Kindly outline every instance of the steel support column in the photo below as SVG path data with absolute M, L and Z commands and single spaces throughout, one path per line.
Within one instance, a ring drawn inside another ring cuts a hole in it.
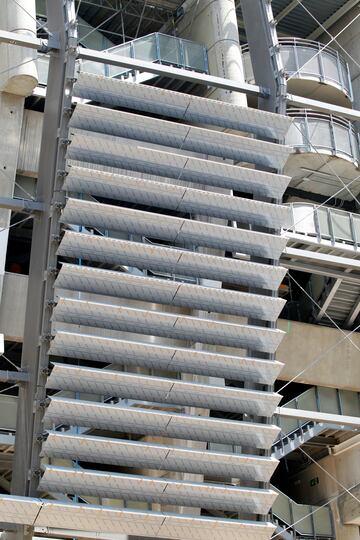
M 249 48 L 256 84 L 266 87 L 270 89 L 270 97 L 266 99 L 259 97 L 259 108 L 265 110 L 285 114 L 286 110 L 286 82 L 283 70 L 282 62 L 280 56 L 276 30 L 276 22 L 273 17 L 270 0 L 241 0 L 241 6 Z
M 40 446 L 38 438 L 42 430 L 42 402 L 45 397 L 45 383 L 48 360 L 47 350 L 50 325 L 51 303 L 53 292 L 53 276 L 51 270 L 56 264 L 55 252 L 60 206 L 58 183 L 62 180 L 58 170 L 63 168 L 65 149 L 62 143 L 67 139 L 68 111 L 71 105 L 71 89 L 74 81 L 76 50 L 76 30 L 74 0 L 47 0 L 48 27 L 51 33 L 60 37 L 60 49 L 51 53 L 39 166 L 38 187 L 38 201 L 43 204 L 43 210 L 34 221 L 34 226 L 31 253 L 24 339 L 21 366 L 29 375 L 29 383 L 20 387 L 17 421 L 13 477 L 11 490 L 13 494 L 28 496 L 36 495 L 37 490 Z M 32 538 L 32 530 L 22 531 L 23 538 Z

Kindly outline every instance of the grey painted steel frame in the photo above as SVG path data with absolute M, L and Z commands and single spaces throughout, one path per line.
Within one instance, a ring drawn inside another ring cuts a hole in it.
M 271 0 L 241 0 L 241 6 L 253 69 L 256 83 L 270 89 L 270 96 L 266 100 L 260 94 L 259 99 L 259 108 L 266 111 L 275 112 L 282 114 L 286 114 L 286 81 L 279 51 L 276 29 L 276 24 L 272 13 Z
M 21 366 L 23 370 L 29 373 L 29 383 L 20 387 L 15 446 L 15 458 L 12 483 L 12 494 L 31 496 L 36 493 L 40 460 L 40 436 L 42 431 L 43 401 L 46 395 L 45 388 L 48 360 L 48 336 L 50 332 L 50 319 L 53 294 L 54 268 L 56 268 L 56 253 L 60 211 L 62 203 L 59 187 L 62 180 L 62 172 L 64 168 L 66 147 L 62 144 L 67 138 L 68 121 L 71 104 L 71 90 L 74 80 L 76 53 L 76 33 L 74 0 L 47 0 L 48 26 L 51 32 L 58 35 L 60 39 L 60 49 L 51 53 L 47 95 L 42 136 L 37 189 L 38 201 L 44 204 L 44 210 L 34 221 L 30 265 L 24 337 Z M 21 538 L 32 538 L 32 531 L 23 530 Z

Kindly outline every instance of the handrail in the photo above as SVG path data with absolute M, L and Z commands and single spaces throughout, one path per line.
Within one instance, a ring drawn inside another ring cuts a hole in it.
M 337 50 L 327 46 L 325 48 L 323 43 L 311 40 L 294 37 L 278 37 L 280 55 L 284 66 L 285 76 L 295 79 L 316 79 L 323 83 L 331 84 L 341 89 L 351 102 L 353 100 L 352 85 L 348 63 L 339 53 Z M 244 58 L 246 77 L 248 81 L 252 80 L 251 65 L 249 62 L 249 46 L 246 44 L 241 47 Z
M 334 245 L 338 244 L 350 246 L 357 251 L 360 244 L 360 215 L 335 208 L 325 207 L 318 207 L 310 203 L 290 203 L 292 218 L 292 226 L 286 231 L 315 238 L 320 242 L 325 241 L 329 242 Z
M 352 162 L 355 167 L 359 167 L 360 159 L 359 138 L 353 124 L 350 120 L 331 114 L 324 113 L 306 109 L 296 109 L 290 108 L 286 114 L 294 119 L 286 136 L 285 143 L 303 152 L 316 153 L 326 153 Z

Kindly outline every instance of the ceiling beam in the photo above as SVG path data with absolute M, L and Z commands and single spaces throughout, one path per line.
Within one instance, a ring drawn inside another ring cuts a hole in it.
M 337 22 L 351 9 L 357 5 L 359 5 L 359 0 L 349 0 L 331 16 L 327 20 L 322 23 L 322 27 L 318 26 L 318 28 L 308 35 L 306 39 L 315 40 L 321 36 L 324 32 L 324 28 L 327 30 Z
M 275 18 L 276 24 L 277 24 L 296 8 L 299 5 L 297 0 L 292 0 L 289 5 L 279 12 L 277 16 L 275 16 Z

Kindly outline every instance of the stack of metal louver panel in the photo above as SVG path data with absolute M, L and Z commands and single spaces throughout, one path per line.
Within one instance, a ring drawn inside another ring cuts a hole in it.
M 176 539 L 269 539 L 275 527 L 266 521 L 258 522 L 258 516 L 266 516 L 277 494 L 263 487 L 275 469 L 276 460 L 266 455 L 279 430 L 269 421 L 281 397 L 269 389 L 283 366 L 272 358 L 284 334 L 273 327 L 284 303 L 274 295 L 286 271 L 275 264 L 286 244 L 276 231 L 289 223 L 288 208 L 277 204 L 290 179 L 278 173 L 290 150 L 274 142 L 261 142 L 260 137 L 281 138 L 289 126 L 289 118 L 183 94 L 82 74 L 75 86 L 75 96 L 99 102 L 103 106 L 77 105 L 71 121 L 72 141 L 68 149 L 69 170 L 63 186 L 68 195 L 61 219 L 65 231 L 57 252 L 61 266 L 55 283 L 57 303 L 52 314 L 51 372 L 47 382 L 49 402 L 44 419 L 48 433 L 41 452 L 53 465 L 44 465 L 40 486 L 41 491 L 75 494 L 96 504 L 68 504 L 37 499 L 18 500 L 19 512 L 28 512 L 29 524 L 53 526 L 60 509 L 63 527 Z M 187 124 L 194 122 L 254 133 L 258 139 Z M 168 117 L 168 121 L 141 115 L 141 111 Z M 155 512 L 154 504 L 166 505 L 166 512 Z M 0 501 L 0 521 L 8 502 Z M 244 166 L 223 161 L 218 158 L 241 162 Z M 243 192 L 243 197 L 234 196 L 232 191 Z M 115 499 L 109 507 L 103 499 Z M 180 514 L 179 507 L 189 508 Z

